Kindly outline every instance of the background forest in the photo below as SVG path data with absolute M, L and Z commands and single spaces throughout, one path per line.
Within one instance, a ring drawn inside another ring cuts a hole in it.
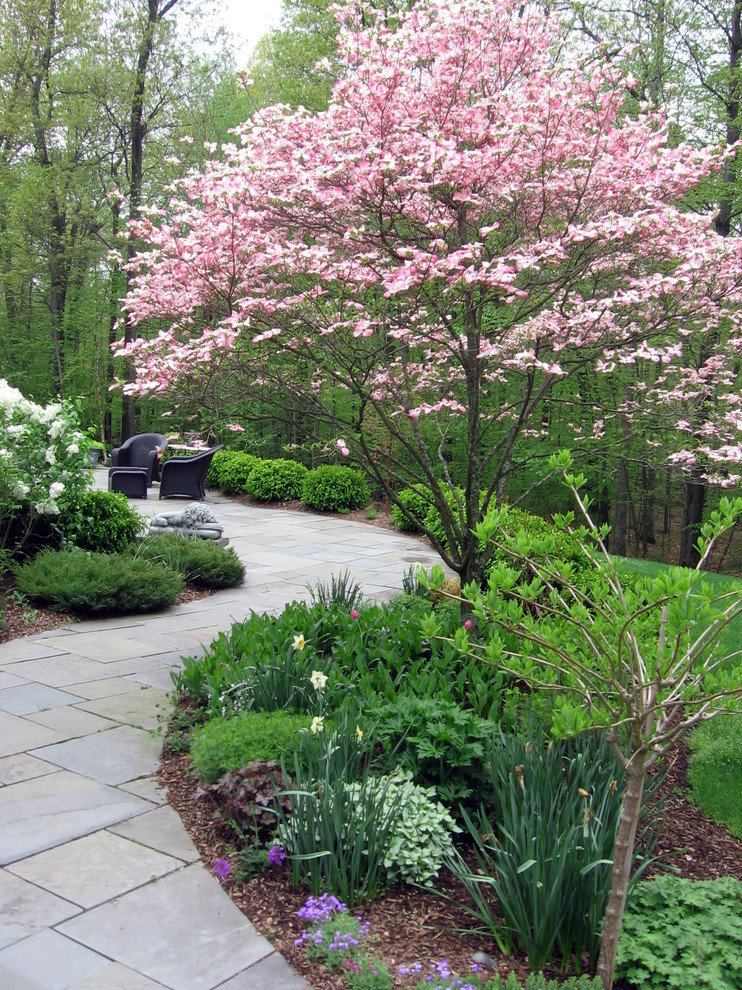
M 336 50 L 337 25 L 326 0 L 284 0 L 281 27 L 262 38 L 247 66 L 235 65 L 224 38 L 209 35 L 210 7 L 180 0 L 12 0 L 0 9 L 0 376 L 41 404 L 58 395 L 78 401 L 82 424 L 107 444 L 148 429 L 196 432 L 265 457 L 292 456 L 312 465 L 338 456 L 337 438 L 356 423 L 357 412 L 346 389 L 325 384 L 321 403 L 314 402 L 311 388 L 291 387 L 312 368 L 294 366 L 270 387 L 256 387 L 249 363 L 179 381 L 168 396 L 140 398 L 111 386 L 133 375 L 124 358 L 114 358 L 111 344 L 122 337 L 155 336 L 164 326 L 155 319 L 128 327 L 120 307 L 133 279 L 127 266 L 140 246 L 128 223 L 170 203 L 173 182 L 220 155 L 231 129 L 273 103 L 322 111 L 345 67 Z M 611 522 L 613 551 L 693 564 L 698 525 L 717 500 L 717 487 L 705 483 L 710 466 L 700 457 L 685 470 L 668 465 L 667 455 L 689 444 L 676 427 L 681 420 L 698 444 L 723 391 L 738 391 L 737 370 L 667 408 L 667 417 L 638 418 L 632 412 L 661 375 L 662 365 L 651 354 L 604 377 L 585 364 L 540 392 L 527 429 L 520 432 L 496 485 L 496 494 L 546 515 L 563 506 L 561 488 L 542 484 L 544 466 L 552 452 L 568 445 L 596 500 L 598 521 Z M 632 78 L 623 111 L 628 117 L 646 107 L 667 112 L 677 142 L 733 149 L 740 137 L 740 68 L 742 4 L 727 0 L 634 0 L 593 4 L 546 0 L 538 5 L 564 26 L 558 37 L 562 59 L 617 60 Z M 723 170 L 685 196 L 688 212 L 714 211 L 718 237 L 738 238 L 740 208 L 736 156 L 732 151 Z M 452 418 L 435 442 L 442 470 L 457 486 L 465 483 L 469 459 L 465 421 Z M 389 444 L 387 465 L 379 463 L 379 444 L 373 444 L 379 495 L 385 481 L 409 481 L 403 445 Z M 481 394 L 482 407 L 517 405 L 522 378 L 505 376 L 496 390 Z M 684 344 L 685 365 L 698 370 L 707 364 L 706 342 Z M 392 27 L 404 1 L 376 0 L 377 15 Z M 737 571 L 742 561 L 731 546 L 723 567 Z M 364 460 L 363 449 L 351 446 L 351 459 Z M 495 325 L 504 315 L 493 311 L 487 316 Z M 230 432 L 229 423 L 240 423 L 245 432 Z

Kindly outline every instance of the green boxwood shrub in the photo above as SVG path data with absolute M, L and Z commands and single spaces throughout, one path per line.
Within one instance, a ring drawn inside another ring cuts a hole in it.
M 145 522 L 144 518 L 131 508 L 124 493 L 91 490 L 82 493 L 73 501 L 66 503 L 57 520 L 57 526 L 64 542 L 71 543 L 84 550 L 108 553 L 121 553 L 130 546 L 142 530 Z
M 320 511 L 347 511 L 365 506 L 370 501 L 370 492 L 365 478 L 362 472 L 347 467 L 335 465 L 323 465 L 309 472 L 306 476 L 301 494 L 301 503 Z
M 522 509 L 509 507 L 508 535 L 513 534 L 522 529 L 535 539 L 532 557 L 536 562 L 540 562 L 548 556 L 570 562 L 578 571 L 586 569 L 592 572 L 595 569 L 583 552 L 576 537 L 568 532 L 556 526 L 548 520 Z M 504 551 L 497 551 L 494 557 L 513 564 L 513 559 Z
M 303 484 L 308 472 L 305 466 L 297 462 L 284 459 L 263 460 L 254 467 L 247 479 L 245 490 L 247 494 L 259 501 L 288 501 L 300 498 Z
M 251 472 L 258 464 L 262 463 L 261 459 L 253 455 L 237 451 L 219 451 L 214 456 L 206 477 L 206 485 L 212 484 L 220 489 L 224 494 L 231 495 L 246 494 L 246 483 Z
M 207 588 L 225 588 L 239 586 L 244 582 L 245 568 L 232 548 L 227 548 L 209 540 L 175 534 L 164 534 L 150 537 L 139 545 L 135 551 L 137 557 L 161 563 L 180 573 L 188 583 Z
M 227 719 L 213 719 L 194 731 L 190 750 L 194 765 L 200 779 L 208 783 L 216 782 L 224 773 L 239 769 L 254 760 L 270 760 L 290 756 L 299 747 L 299 731 L 310 726 L 311 716 L 280 711 L 266 712 L 245 711 L 235 717 Z
M 54 610 L 97 615 L 111 615 L 153 611 L 168 607 L 176 600 L 184 584 L 182 576 L 174 571 L 159 564 L 122 555 L 89 553 L 75 548 L 61 551 L 45 550 L 16 570 L 17 589 L 30 599 Z
M 396 527 L 405 532 L 419 532 L 430 509 L 430 497 L 425 495 L 427 491 L 424 486 L 419 485 L 402 489 L 397 496 L 399 500 L 417 521 L 417 525 L 411 522 L 404 514 L 398 505 L 392 504 L 390 512 L 392 521 Z

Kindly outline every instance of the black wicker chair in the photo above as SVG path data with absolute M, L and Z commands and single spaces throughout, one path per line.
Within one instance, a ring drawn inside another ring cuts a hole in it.
M 159 454 L 167 447 L 167 437 L 154 433 L 147 433 L 132 436 L 119 447 L 112 450 L 111 457 L 111 468 L 142 468 L 147 470 L 147 486 L 160 479 Z
M 160 499 L 175 496 L 183 496 L 202 501 L 205 497 L 204 481 L 213 456 L 223 445 L 218 445 L 195 455 L 185 456 L 173 456 L 163 463 L 161 469 L 161 479 L 159 495 Z

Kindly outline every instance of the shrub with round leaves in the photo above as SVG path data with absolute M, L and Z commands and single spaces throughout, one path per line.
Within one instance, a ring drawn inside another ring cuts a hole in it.
M 217 451 L 213 458 L 205 479 L 207 485 L 221 489 L 227 495 L 245 494 L 248 477 L 254 468 L 262 462 L 260 458 L 242 451 Z
M 397 495 L 398 500 L 411 514 L 417 522 L 417 524 L 410 521 L 405 515 L 399 505 L 393 504 L 390 511 L 392 521 L 396 527 L 406 532 L 419 532 L 431 507 L 430 494 L 427 498 L 425 494 L 427 490 L 421 485 L 403 488 Z
M 90 490 L 76 495 L 64 502 L 57 525 L 64 542 L 73 544 L 81 549 L 109 553 L 122 553 L 129 547 L 140 533 L 145 523 L 144 518 L 131 508 L 125 495 L 119 492 Z
M 365 506 L 370 501 L 370 493 L 365 477 L 362 472 L 344 466 L 324 465 L 309 472 L 306 476 L 301 494 L 301 503 L 320 511 L 347 511 Z
M 245 491 L 252 497 L 260 501 L 291 501 L 301 497 L 303 484 L 308 472 L 305 466 L 297 462 L 284 459 L 263 460 L 253 468 L 246 482 Z

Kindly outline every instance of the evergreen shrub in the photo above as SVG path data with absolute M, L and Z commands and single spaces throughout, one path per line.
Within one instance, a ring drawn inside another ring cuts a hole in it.
M 393 504 L 390 511 L 392 521 L 396 527 L 405 532 L 419 532 L 431 507 L 429 491 L 422 484 L 402 489 L 397 496 L 402 505 L 412 514 L 417 524 L 410 521 L 404 514 L 399 505 Z
M 90 553 L 75 548 L 59 551 L 45 550 L 16 570 L 16 581 L 18 590 L 32 600 L 54 610 L 96 615 L 111 615 L 153 611 L 168 607 L 176 600 L 184 584 L 182 576 L 174 571 L 159 564 L 122 555 Z
M 291 501 L 301 497 L 303 484 L 308 472 L 305 466 L 297 462 L 285 459 L 263 460 L 255 466 L 248 477 L 245 486 L 246 493 L 257 500 L 262 501 Z
M 246 494 L 246 486 L 249 475 L 258 464 L 262 463 L 261 459 L 253 455 L 237 451 L 218 451 L 214 456 L 205 480 L 207 485 L 214 483 L 224 494 L 231 495 Z
M 136 548 L 136 556 L 164 564 L 181 574 L 186 582 L 201 587 L 218 589 L 239 586 L 244 582 L 245 568 L 232 548 L 222 546 L 210 540 L 176 534 L 164 534 L 150 537 Z
M 346 467 L 337 465 L 323 465 L 307 473 L 301 495 L 303 504 L 320 511 L 333 511 L 340 512 L 360 508 L 370 501 L 370 492 L 363 472 Z
M 89 490 L 81 493 L 65 504 L 57 521 L 57 526 L 64 542 L 73 544 L 82 550 L 107 553 L 122 553 L 132 544 L 142 530 L 145 522 L 144 518 L 131 508 L 125 495 L 119 492 Z

